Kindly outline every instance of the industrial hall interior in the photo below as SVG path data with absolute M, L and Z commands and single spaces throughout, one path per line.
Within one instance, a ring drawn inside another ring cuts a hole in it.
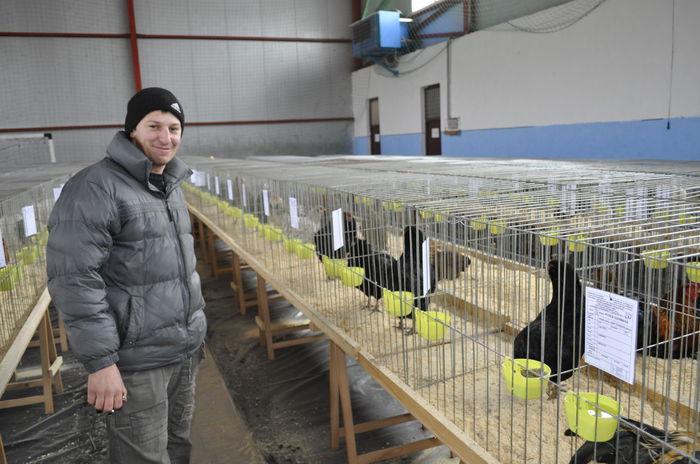
M 700 464 L 700 0 L 0 0 L 0 464 L 175 464 L 557 464 Z

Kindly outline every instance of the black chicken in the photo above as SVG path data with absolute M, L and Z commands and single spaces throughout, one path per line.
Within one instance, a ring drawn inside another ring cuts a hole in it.
M 341 259 L 346 257 L 349 249 L 353 247 L 357 239 L 357 227 L 356 222 L 350 213 L 346 213 L 343 217 L 343 229 L 344 245 L 336 250 L 333 249 L 333 225 L 332 218 L 327 216 L 321 228 L 315 233 L 313 238 L 318 258 L 322 261 L 322 256 L 326 256 L 333 259 Z
M 678 464 L 696 462 L 668 448 L 668 444 L 695 458 L 700 458 L 700 451 L 692 449 L 693 443 L 697 443 L 700 437 L 694 437 L 692 433 L 686 432 L 669 432 L 629 419 L 624 418 L 620 422 L 618 429 L 612 439 L 604 442 L 585 442 L 572 457 L 569 464 L 603 463 L 610 464 L 653 464 L 662 462 Z M 566 430 L 564 435 L 571 436 L 576 435 L 570 430 Z M 666 448 L 662 445 L 666 443 Z
M 373 311 L 378 311 L 379 300 L 382 298 L 383 288 L 393 291 L 398 287 L 398 273 L 397 260 L 393 258 L 390 254 L 374 251 L 370 243 L 363 239 L 357 239 L 354 246 L 349 250 L 350 254 L 348 262 L 350 266 L 364 268 L 364 278 L 362 284 L 358 287 L 364 294 L 368 296 L 368 308 Z M 372 296 L 376 299 L 376 304 L 372 308 L 371 303 Z
M 550 303 L 544 308 L 532 322 L 517 334 L 514 341 L 513 354 L 514 358 L 525 358 L 537 360 L 546 364 L 551 368 L 551 374 L 558 384 L 572 376 L 584 351 L 584 325 L 585 303 L 582 286 L 577 274 L 570 264 L 554 260 L 548 263 L 547 269 L 552 285 L 552 295 Z M 550 388 L 549 393 L 550 398 L 556 397 L 556 391 Z
M 424 311 L 427 311 L 430 300 L 430 294 L 434 291 L 436 284 L 436 274 L 434 266 L 428 262 L 429 270 L 429 286 L 428 291 L 424 297 L 423 287 L 424 283 L 423 272 L 422 243 L 426 240 L 424 233 L 415 226 L 409 226 L 404 229 L 403 253 L 397 261 L 398 275 L 398 284 L 397 291 L 407 291 L 413 293 L 415 300 L 415 306 Z M 403 316 L 398 327 L 403 328 Z M 404 317 L 412 319 L 412 313 Z

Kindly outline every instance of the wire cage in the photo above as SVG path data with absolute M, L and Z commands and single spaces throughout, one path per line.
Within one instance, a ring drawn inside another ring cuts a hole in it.
M 0 173 L 2 184 L 0 191 L 0 233 L 2 244 L 2 251 L 0 255 L 0 357 L 4 357 L 46 285 L 45 258 L 45 249 L 48 238 L 47 226 L 49 214 L 60 192 L 61 187 L 68 177 L 65 173 L 68 167 L 45 170 L 39 175 L 35 170 L 19 170 Z
M 321 157 L 304 159 L 188 160 L 195 171 L 195 185 L 186 186 L 188 201 L 268 268 L 338 333 L 360 348 L 376 365 L 391 372 L 414 395 L 435 408 L 437 416 L 461 429 L 465 442 L 475 445 L 499 462 L 587 462 L 608 456 L 609 462 L 698 462 L 698 356 L 700 327 L 700 204 L 692 194 L 699 178 L 656 167 L 652 173 L 628 162 L 628 170 L 614 170 L 597 163 L 524 160 L 433 160 L 398 158 Z M 232 187 L 216 189 L 207 178 Z

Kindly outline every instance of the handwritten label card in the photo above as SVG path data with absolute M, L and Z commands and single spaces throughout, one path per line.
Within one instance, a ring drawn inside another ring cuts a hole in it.
M 268 190 L 263 190 L 262 193 L 263 194 L 264 212 L 265 216 L 270 216 L 269 199 L 269 197 Z
M 61 184 L 59 187 L 53 188 L 53 191 L 54 201 L 57 201 L 62 191 L 64 184 Z
M 296 229 L 299 229 L 299 223 L 297 207 L 297 202 L 296 198 L 290 197 L 289 196 L 290 218 L 290 226 Z
M 423 275 L 422 296 L 426 295 L 430 289 L 430 255 L 429 240 L 427 239 L 421 244 L 422 260 L 422 273 Z
M 635 364 L 636 357 L 635 353 L 637 333 L 638 307 L 638 301 L 590 287 L 586 287 L 585 354 L 586 362 L 630 384 L 634 384 Z
M 30 205 L 22 208 L 22 212 L 25 237 L 29 237 L 37 233 L 37 228 L 36 224 L 34 206 Z
M 7 266 L 5 259 L 4 242 L 2 238 L 2 232 L 0 229 L 0 268 L 3 268 Z
M 241 184 L 241 194 L 243 206 L 246 207 L 247 205 L 247 200 L 245 184 Z
M 220 191 L 219 180 L 218 176 L 215 176 L 214 180 L 215 184 L 215 193 L 218 197 L 220 195 Z
M 231 179 L 227 179 L 227 185 L 228 195 L 228 199 L 232 201 L 234 200 L 233 193 L 233 183 Z
M 337 250 L 344 245 L 344 230 L 342 218 L 342 209 L 337 209 L 332 212 L 333 241 L 333 251 Z

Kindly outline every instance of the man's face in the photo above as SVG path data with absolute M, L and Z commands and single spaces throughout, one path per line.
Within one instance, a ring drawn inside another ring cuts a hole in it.
M 181 131 L 181 125 L 179 119 L 169 112 L 157 110 L 147 114 L 138 124 L 135 129 L 131 132 L 130 137 L 135 144 L 143 151 L 146 157 L 152 161 L 153 165 L 152 173 L 162 173 L 166 164 L 172 160 L 176 153 L 180 143 Z

